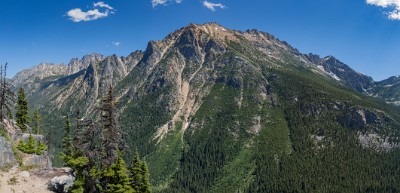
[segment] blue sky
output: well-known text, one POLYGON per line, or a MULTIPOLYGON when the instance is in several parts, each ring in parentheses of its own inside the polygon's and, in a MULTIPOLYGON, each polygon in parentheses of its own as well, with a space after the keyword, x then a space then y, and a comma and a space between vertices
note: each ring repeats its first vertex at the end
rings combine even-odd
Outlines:
POLYGON ((94 52, 106 55, 116 54, 120 56, 126 56, 135 50, 145 49, 148 41, 162 39, 169 33, 190 23, 196 23, 217 22, 228 28, 241 30, 252 29, 257 29, 268 32, 289 43, 304 53, 312 52, 323 56, 332 55, 360 72, 371 76, 376 80, 381 80, 394 75, 400 75, 400 0, 239 0, 94 0, 0 0, 0 63, 8 62, 10 76, 21 70, 43 62, 60 63, 68 63, 71 58, 78 57, 94 52))

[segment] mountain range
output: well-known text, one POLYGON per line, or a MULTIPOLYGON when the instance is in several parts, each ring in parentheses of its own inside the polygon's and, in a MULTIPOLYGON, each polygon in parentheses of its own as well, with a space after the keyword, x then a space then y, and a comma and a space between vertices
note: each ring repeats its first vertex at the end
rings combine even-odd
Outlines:
POLYGON ((125 154, 128 159, 137 147, 149 165, 154 192, 385 192, 399 191, 400 145, 400 77, 396 76, 377 82, 370 77, 357 72, 332 56, 323 57, 313 54, 304 54, 270 34, 256 30, 239 31, 226 28, 216 23, 207 23, 202 25, 191 24, 176 31, 159 41, 150 41, 145 51, 134 51, 128 57, 106 56, 94 54, 72 59, 68 65, 42 64, 18 73, 10 80, 16 88, 24 87, 31 109, 38 109, 43 116, 43 126, 47 131, 51 129, 57 153, 60 146, 65 115, 74 116, 78 109, 84 117, 97 118, 96 108, 111 84, 117 101, 117 115, 130 149, 125 154))

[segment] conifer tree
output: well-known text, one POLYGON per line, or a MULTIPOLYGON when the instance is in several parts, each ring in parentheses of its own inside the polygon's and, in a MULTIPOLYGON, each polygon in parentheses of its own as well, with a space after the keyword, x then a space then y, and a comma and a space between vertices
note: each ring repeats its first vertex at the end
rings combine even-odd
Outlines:
POLYGON ((76 125, 73 137, 74 151, 77 152, 81 152, 83 147, 82 143, 85 136, 83 132, 83 126, 81 122, 82 122, 80 115, 80 111, 78 110, 77 109, 76 116, 76 120, 75 118, 76 125))
POLYGON ((69 116, 66 117, 66 122, 64 136, 62 143, 63 151, 63 155, 61 156, 72 157, 73 155, 73 146, 71 136, 70 130, 71 128, 69 116))
POLYGON ((17 106, 16 111, 17 109, 16 116, 16 122, 17 126, 19 126, 23 133, 27 131, 27 127, 26 125, 28 122, 29 117, 28 116, 28 104, 25 95, 24 89, 21 86, 18 92, 18 97, 17 106))
POLYGON ((146 162, 141 160, 137 149, 136 148, 134 159, 132 164, 130 168, 130 170, 132 181, 132 186, 137 192, 144 193, 150 193, 151 191, 150 179, 149 172, 146 162))
POLYGON ((103 175, 108 178, 111 179, 107 186, 106 192, 109 193, 135 193, 136 191, 132 188, 131 183, 131 179, 129 176, 129 172, 124 161, 121 157, 120 154, 118 154, 116 162, 112 164, 110 168, 106 169, 103 175))
POLYGON ((32 121, 33 124, 32 129, 34 134, 39 134, 40 132, 40 123, 42 119, 37 109, 36 108, 33 114, 32 121))
POLYGON ((26 143, 25 144, 22 140, 20 141, 19 142, 17 148, 23 152, 28 154, 32 154, 36 152, 35 144, 35 140, 33 136, 31 135, 33 134, 30 134, 28 139, 26 143))
POLYGON ((139 156, 138 150, 136 149, 132 165, 131 165, 130 169, 132 181, 132 185, 135 190, 140 190, 142 186, 143 178, 142 163, 139 156))
POLYGON ((142 193, 149 193, 151 192, 150 177, 148 167, 147 168, 147 163, 144 161, 142 161, 141 170, 142 168, 142 177, 143 175, 140 191, 142 193))

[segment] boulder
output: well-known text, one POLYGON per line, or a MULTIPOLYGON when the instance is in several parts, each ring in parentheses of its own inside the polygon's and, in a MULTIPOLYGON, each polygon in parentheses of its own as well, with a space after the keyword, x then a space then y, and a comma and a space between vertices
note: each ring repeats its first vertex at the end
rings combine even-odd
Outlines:
POLYGON ((12 150, 12 146, 10 142, 5 138, 1 136, 0 137, 0 167, 5 166, 9 164, 13 164, 15 161, 14 155, 12 150))
POLYGON ((23 171, 18 174, 19 176, 27 178, 30 177, 30 173, 26 171, 23 171))
POLYGON ((73 185, 74 177, 70 175, 62 175, 64 176, 59 176, 52 178, 48 184, 48 189, 57 193, 64 193, 68 192, 68 189, 73 185))

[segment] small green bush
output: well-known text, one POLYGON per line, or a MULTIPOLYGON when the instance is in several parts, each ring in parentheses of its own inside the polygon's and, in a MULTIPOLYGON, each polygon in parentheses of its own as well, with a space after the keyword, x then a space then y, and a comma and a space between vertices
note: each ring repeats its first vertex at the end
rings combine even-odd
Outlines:
POLYGON ((38 141, 36 142, 31 133, 28 140, 25 144, 24 142, 20 140, 18 143, 18 144, 17 148, 21 151, 28 154, 34 154, 40 155, 44 153, 47 149, 47 145, 46 145, 40 141, 38 141))
POLYGON ((10 180, 7 181, 8 185, 16 185, 18 182, 17 178, 15 176, 8 179, 10 180))

